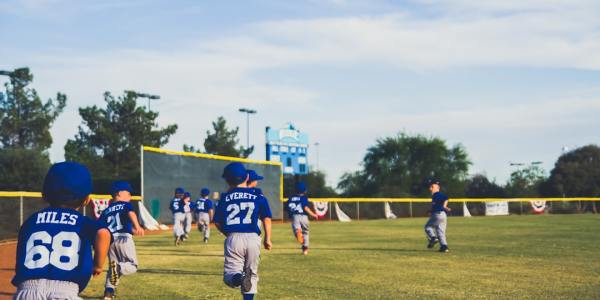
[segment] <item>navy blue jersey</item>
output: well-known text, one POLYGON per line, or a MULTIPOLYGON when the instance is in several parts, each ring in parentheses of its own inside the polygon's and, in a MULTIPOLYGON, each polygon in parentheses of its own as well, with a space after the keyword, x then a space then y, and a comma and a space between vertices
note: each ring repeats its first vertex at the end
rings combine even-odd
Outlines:
POLYGON ((285 207, 286 207, 288 214, 290 218, 294 215, 307 215, 306 211, 303 209, 308 206, 309 206, 309 201, 307 197, 303 195, 295 195, 291 197, 290 197, 286 203, 285 207))
POLYGON ((212 201, 207 198, 198 198, 195 203, 195 211, 198 212, 203 212, 207 213, 213 208, 213 204, 212 201))
POLYGON ((84 216, 75 210, 66 208, 48 207, 31 215, 23 224, 19 232, 15 269, 16 273, 11 283, 16 286, 27 280, 38 279, 43 279, 73 282, 79 285, 80 292, 87 286, 93 271, 93 261, 92 250, 98 229, 107 227, 103 223, 94 221, 84 216))
POLYGON ((215 211, 215 222, 220 224, 222 231, 226 233, 241 232, 254 232, 260 235, 261 232, 258 226, 258 220, 265 218, 272 218, 271 211, 267 200, 262 194, 257 194, 253 188, 235 188, 230 191, 222 194, 215 211))
POLYGON ((99 219, 102 222, 108 225, 108 228, 111 234, 120 233, 126 233, 133 234, 133 224, 128 212, 135 212, 131 204, 132 203, 121 201, 115 201, 108 206, 102 213, 99 219))
POLYGON ((263 193, 261 189, 259 188, 253 188, 256 194, 263 195, 263 193))
POLYGON ((432 195, 432 212, 438 212, 445 211, 444 208, 444 202, 448 200, 449 198, 441 192, 437 192, 432 195))
POLYGON ((184 213, 183 200, 178 198, 173 198, 170 203, 169 208, 173 213, 177 213, 179 212, 184 213))

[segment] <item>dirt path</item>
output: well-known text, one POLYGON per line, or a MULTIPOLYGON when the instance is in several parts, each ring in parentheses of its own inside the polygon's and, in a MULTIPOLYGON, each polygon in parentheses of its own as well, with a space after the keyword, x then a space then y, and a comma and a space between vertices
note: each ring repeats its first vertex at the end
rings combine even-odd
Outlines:
POLYGON ((7 242, 5 243, 0 243, 0 299, 12 299, 12 296, 16 289, 10 282, 14 275, 14 271, 16 252, 16 242, 7 242))

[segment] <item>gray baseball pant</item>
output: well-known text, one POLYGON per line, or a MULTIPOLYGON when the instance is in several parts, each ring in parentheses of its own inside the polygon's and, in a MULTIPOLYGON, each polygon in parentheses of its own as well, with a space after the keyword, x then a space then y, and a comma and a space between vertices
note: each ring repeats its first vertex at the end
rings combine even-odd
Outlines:
POLYGON ((198 230, 204 233, 204 238, 209 238, 210 234, 210 217, 209 213, 203 212, 199 212, 197 215, 197 222, 198 230))
POLYGON ((234 288, 239 287, 234 285, 233 280, 234 276, 241 273, 247 268, 251 269, 251 275, 252 289, 245 294, 257 294, 257 285, 259 280, 258 273, 258 268, 260 256, 261 237, 255 233, 230 233, 224 241, 224 271, 223 280, 228 286, 234 288))
POLYGON ((303 237, 303 247, 308 249, 309 245, 309 221, 308 217, 309 216, 296 214, 292 216, 292 227, 294 235, 295 235, 298 229, 300 229, 302 233, 303 237))
POLYGON ((435 212, 431 214, 431 215, 428 221, 425 226, 425 231, 427 236, 430 240, 437 237, 441 245, 447 245, 446 236, 445 234, 447 225, 447 216, 445 212, 435 212))
POLYGON ((193 215, 192 212, 186 212, 184 215, 184 234, 189 234, 192 228, 193 215))
POLYGON ((175 237, 178 237, 183 235, 184 234, 183 223, 185 220, 185 213, 184 213, 176 212, 178 213, 174 213, 174 217, 173 232, 175 237))
POLYGON ((105 287, 115 289, 118 284, 120 276, 134 274, 137 270, 138 264, 135 245, 132 236, 129 234, 115 234, 113 243, 110 246, 108 254, 109 262, 115 261, 117 265, 117 269, 118 275, 116 284, 112 285, 110 282, 110 278, 112 274, 110 266, 107 273, 105 287))
POLYGON ((79 292, 79 287, 75 282, 41 279, 35 279, 31 280, 26 280, 19 285, 16 292, 13 296, 13 300, 41 300, 54 299, 75 300, 79 300, 83 299, 78 296, 79 292))

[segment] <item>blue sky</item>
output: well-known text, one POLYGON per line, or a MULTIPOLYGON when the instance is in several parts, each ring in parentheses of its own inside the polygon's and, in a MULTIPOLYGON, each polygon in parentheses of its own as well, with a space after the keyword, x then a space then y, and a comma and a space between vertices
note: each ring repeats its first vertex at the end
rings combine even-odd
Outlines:
POLYGON ((367 148, 379 138, 402 132, 440 137, 452 145, 460 142, 465 146, 473 163, 471 173, 483 172, 503 184, 512 170, 508 162, 544 161, 543 167, 549 172, 564 146, 571 148, 599 142, 600 84, 600 1, 510 0, 468 1, 464 0, 364 1, 341 0, 315 1, 134 1, 0 0, 0 70, 29 66, 35 75, 34 86, 45 99, 60 91, 68 94, 68 107, 53 126, 54 144, 50 150, 52 161, 62 160, 65 141, 74 136, 81 121, 77 113, 78 106, 103 105, 102 93, 107 90, 117 94, 128 88, 161 95, 162 99, 152 104, 160 113, 160 124, 178 123, 180 128, 166 148, 181 150, 183 143, 201 145, 212 120, 223 114, 232 125, 240 126, 241 141, 245 140, 245 118, 236 110, 240 107, 254 107, 259 113, 251 119, 251 142, 258 147, 252 158, 264 159, 264 126, 279 127, 290 121, 309 134, 312 142, 319 142, 320 168, 327 172, 329 182, 335 184, 342 173, 357 170, 367 148))

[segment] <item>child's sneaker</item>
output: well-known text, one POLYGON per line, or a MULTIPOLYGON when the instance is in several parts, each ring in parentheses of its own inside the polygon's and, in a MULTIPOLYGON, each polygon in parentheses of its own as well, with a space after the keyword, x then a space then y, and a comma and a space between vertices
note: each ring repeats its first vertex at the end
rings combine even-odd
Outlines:
POLYGON ((252 284, 251 279, 252 275, 252 271, 250 267, 247 267, 244 271, 244 275, 243 273, 241 288, 242 286, 242 292, 246 293, 250 291, 252 288, 252 284))

